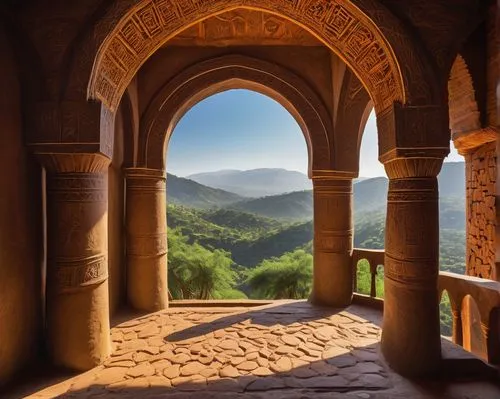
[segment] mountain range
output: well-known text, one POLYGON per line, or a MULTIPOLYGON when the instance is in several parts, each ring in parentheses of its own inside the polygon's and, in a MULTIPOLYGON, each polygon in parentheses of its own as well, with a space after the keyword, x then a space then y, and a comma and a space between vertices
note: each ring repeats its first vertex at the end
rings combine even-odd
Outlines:
MULTIPOLYGON (((298 172, 288 171, 281 169, 257 169, 248 171, 242 171, 230 170, 194 175, 197 179, 207 181, 217 181, 217 188, 207 186, 189 179, 168 175, 167 180, 167 192, 168 198, 171 203, 204 209, 213 208, 229 208, 262 216, 292 221, 311 220, 313 213, 312 191, 303 189, 306 180, 310 188, 310 182, 305 175, 298 172), (246 198, 242 193, 260 193, 265 185, 263 182, 277 182, 269 190, 280 194, 263 196, 256 198, 246 198), (234 186, 239 181, 239 194, 219 188, 234 186), (245 188, 241 182, 246 182, 245 188)), ((459 228, 464 224, 465 182, 465 167, 463 162, 444 163, 442 170, 438 177, 440 194, 441 215, 459 228)), ((388 180, 384 177, 358 179, 353 186, 354 194, 354 209, 357 214, 365 212, 385 211, 388 187, 388 180)))
MULTIPOLYGON (((168 208, 167 215, 169 228, 175 228, 192 243, 196 242, 209 249, 220 249, 230 252, 235 264, 245 268, 252 267, 271 257, 278 257, 299 248, 311 253, 313 233, 313 202, 311 190, 304 190, 257 198, 247 198, 231 192, 206 186, 185 178, 168 175, 167 180, 168 208)), ((440 262, 442 270, 448 270, 460 273, 464 272, 465 240, 465 180, 463 163, 451 163, 444 165, 439 177, 440 195, 440 262)), ((354 185, 354 222, 355 228, 354 245, 361 248, 384 249, 386 203, 388 182, 384 176, 370 179, 358 179, 354 185)))
POLYGON ((167 201, 170 203, 204 209, 209 208, 225 206, 244 200, 244 198, 234 193, 202 185, 192 180, 181 178, 171 174, 167 174, 167 201))
POLYGON ((235 193, 241 196, 254 198, 259 197, 275 195, 296 191, 310 190, 312 186, 311 182, 305 174, 299 172, 282 169, 265 168, 242 171, 236 170, 223 170, 214 172, 200 173, 187 176, 187 178, 207 186, 235 193))

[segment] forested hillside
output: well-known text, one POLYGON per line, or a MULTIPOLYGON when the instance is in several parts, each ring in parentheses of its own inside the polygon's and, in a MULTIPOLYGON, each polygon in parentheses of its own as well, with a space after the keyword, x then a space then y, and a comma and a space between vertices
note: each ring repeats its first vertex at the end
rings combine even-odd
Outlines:
POLYGON ((194 181, 187 179, 178 177, 167 173, 167 201, 170 203, 189 206, 197 208, 211 208, 224 206, 243 200, 243 197, 233 193, 218 189, 202 185, 194 181))
MULTIPOLYGON (((311 191, 301 191, 252 199, 244 198, 231 192, 204 186, 195 182, 169 175, 167 181, 169 202, 167 212, 169 232, 169 289, 173 298, 306 298, 309 294, 312 282, 312 270, 313 208, 311 191)), ((440 184, 440 269, 463 274, 465 267, 465 202, 461 184, 451 181, 461 174, 462 163, 443 168, 440 184)), ((354 223, 355 227, 354 246, 359 248, 384 249, 387 178, 362 179, 354 184, 354 223)), ((370 285, 370 276, 368 264, 362 260, 358 266, 358 292, 369 293, 370 285)), ((443 333, 450 334, 451 318, 449 303, 445 297, 441 311, 443 333)), ((383 268, 376 279, 377 295, 383 296, 383 268)))

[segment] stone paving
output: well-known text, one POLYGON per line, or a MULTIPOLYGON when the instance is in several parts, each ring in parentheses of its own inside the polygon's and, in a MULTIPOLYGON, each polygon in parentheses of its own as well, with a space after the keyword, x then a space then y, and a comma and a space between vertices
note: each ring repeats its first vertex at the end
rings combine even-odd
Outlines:
POLYGON ((288 301, 255 308, 174 308, 125 321, 112 329, 114 353, 102 366, 31 394, 32 398, 63 397, 180 397, 185 398, 260 397, 321 397, 323 393, 332 397, 351 397, 365 398, 408 397, 402 389, 401 379, 394 375, 380 358, 379 347, 381 314, 374 310, 354 305, 338 311, 313 307, 305 302, 292 302, 288 301))

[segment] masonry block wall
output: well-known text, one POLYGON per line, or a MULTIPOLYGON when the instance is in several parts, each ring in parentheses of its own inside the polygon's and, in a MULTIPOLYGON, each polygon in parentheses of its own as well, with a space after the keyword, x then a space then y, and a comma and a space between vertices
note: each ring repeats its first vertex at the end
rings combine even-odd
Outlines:
POLYGON ((466 274, 484 278, 491 278, 495 263, 495 231, 496 225, 495 192, 497 168, 496 163, 496 142, 483 144, 466 155, 466 184, 467 206, 467 245, 466 274))

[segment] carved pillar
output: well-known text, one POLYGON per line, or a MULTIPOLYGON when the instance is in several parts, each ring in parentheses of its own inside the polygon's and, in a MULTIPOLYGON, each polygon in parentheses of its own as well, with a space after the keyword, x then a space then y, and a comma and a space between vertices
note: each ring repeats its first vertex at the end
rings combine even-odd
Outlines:
POLYGON ((313 178, 314 208, 314 272, 312 302, 316 304, 339 307, 347 306, 351 303, 353 292, 353 272, 351 261, 353 246, 352 199, 352 179, 345 179, 323 178, 313 178))
POLYGON ((386 226, 385 259, 385 289, 384 312, 382 335, 382 352, 393 369, 402 374, 416 376, 434 373, 440 367, 441 353, 438 286, 439 252, 438 186, 436 177, 441 168, 442 158, 432 158, 396 158, 384 163, 389 180, 389 187, 386 226))
POLYGON ((154 311, 166 308, 168 304, 167 263, 166 188, 165 171, 148 169, 126 169, 126 223, 127 245, 127 289, 129 303, 135 308, 143 310, 154 311))
POLYGON ((48 346, 55 364, 74 369, 83 370, 89 369, 97 365, 110 354, 107 251, 107 170, 110 160, 103 155, 93 154, 45 154, 40 157, 47 171, 47 313, 48 346))

